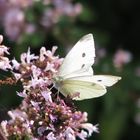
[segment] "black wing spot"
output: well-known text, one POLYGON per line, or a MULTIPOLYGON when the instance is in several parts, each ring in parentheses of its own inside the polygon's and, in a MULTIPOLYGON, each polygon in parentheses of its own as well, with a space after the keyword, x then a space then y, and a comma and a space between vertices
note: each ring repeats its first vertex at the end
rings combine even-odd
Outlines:
POLYGON ((83 68, 84 68, 85 64, 84 64, 80 67, 83 68))
POLYGON ((98 82, 102 82, 102 80, 100 79, 97 80, 98 82))
POLYGON ((82 53, 82 57, 85 57, 87 55, 84 53, 82 53))

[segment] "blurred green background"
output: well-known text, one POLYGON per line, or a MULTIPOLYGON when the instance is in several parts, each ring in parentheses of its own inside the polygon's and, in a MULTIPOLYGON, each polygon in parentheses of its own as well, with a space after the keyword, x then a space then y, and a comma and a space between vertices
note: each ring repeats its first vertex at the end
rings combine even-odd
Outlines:
MULTIPOLYGON (((122 77, 122 80, 112 87, 108 89, 108 93, 102 97, 78 102, 75 102, 79 110, 86 111, 89 115, 88 117, 90 122, 94 124, 99 123, 100 134, 94 134, 89 140, 140 140, 140 61, 140 55, 139 57, 140 45, 139 37, 140 29, 140 7, 140 0, 92 0, 94 1, 86 0, 37 0, 36 1, 30 0, 0 0, 0 34, 4 35, 4 44, 10 48, 11 56, 9 57, 19 59, 21 53, 26 51, 29 46, 34 54, 39 54, 40 46, 45 46, 48 50, 54 45, 58 46, 57 54, 63 57, 74 44, 84 35, 89 33, 93 33, 96 47, 96 62, 93 67, 95 74, 104 74, 117 75, 122 77)), ((0 121, 8 118, 6 112, 10 109, 14 108, 19 105, 22 99, 16 95, 16 91, 20 90, 19 86, 2 86, 0 88, 0 121)), ((0 78, 2 79, 9 75, 5 72, 0 71, 0 78)))

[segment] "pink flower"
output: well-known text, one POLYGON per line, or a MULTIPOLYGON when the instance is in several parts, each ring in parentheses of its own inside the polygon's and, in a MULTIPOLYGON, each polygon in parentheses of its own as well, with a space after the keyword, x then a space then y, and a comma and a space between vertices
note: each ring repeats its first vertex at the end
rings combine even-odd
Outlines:
POLYGON ((32 60, 38 59, 38 56, 33 55, 35 54, 30 54, 30 49, 29 47, 27 53, 22 53, 21 56, 21 62, 24 64, 30 64, 32 60))
POLYGON ((33 4, 33 0, 9 0, 9 3, 11 3, 11 5, 18 7, 24 7, 22 8, 27 7, 28 7, 32 5, 33 4))
POLYGON ((41 93, 44 98, 45 98, 46 102, 50 102, 51 104, 52 101, 51 92, 43 91, 41 93))
POLYGON ((69 127, 65 130, 64 134, 66 139, 67 140, 76 140, 75 133, 73 129, 69 127))
POLYGON ((5 14, 4 19, 4 23, 5 31, 8 36, 9 37, 13 40, 14 40, 20 37, 20 34, 24 26, 25 19, 24 12, 19 8, 10 8, 10 10, 9 8, 5 14))
POLYGON ((27 118, 27 114, 24 112, 18 109, 14 109, 16 110, 8 111, 8 115, 13 119, 11 120, 16 120, 14 119, 18 118, 22 121, 26 120, 27 118))
POLYGON ((24 90, 21 92, 17 92, 17 95, 21 97, 26 98, 27 96, 26 91, 24 90))
POLYGON ((97 125, 98 126, 98 124, 96 125, 93 125, 89 123, 83 123, 85 124, 81 124, 81 127, 87 130, 88 131, 88 135, 91 136, 93 132, 99 133, 98 129, 97 125))
POLYGON ((116 52, 116 53, 113 60, 114 64, 115 67, 119 69, 120 69, 124 66, 123 65, 128 63, 132 60, 132 56, 130 52, 120 49, 116 52))
POLYGON ((48 50, 47 52, 45 47, 42 47, 40 50, 40 61, 44 61, 44 60, 47 56, 50 60, 54 60, 59 57, 54 57, 54 54, 57 48, 56 46, 52 48, 52 51, 48 50))
POLYGON ((1 126, 6 137, 7 135, 8 137, 8 132, 6 127, 8 122, 6 120, 1 122, 1 126))
POLYGON ((47 136, 46 138, 49 140, 57 140, 53 133, 51 131, 47 136))
POLYGON ((5 45, 1 45, 1 44, 3 40, 3 36, 1 34, 0 36, 0 69, 7 71, 5 70, 9 69, 13 69, 12 68, 10 64, 9 58, 8 58, 4 56, 6 54, 4 53, 9 54, 8 49, 5 45))
POLYGON ((11 67, 9 59, 6 57, 4 57, 0 56, 0 69, 7 71, 5 70, 9 69, 13 68, 11 67))
POLYGON ((3 36, 1 34, 0 36, 0 44, 1 44, 3 40, 3 36))
POLYGON ((0 45, 0 55, 4 55, 4 53, 9 54, 8 50, 9 50, 6 46, 2 45, 0 45))
POLYGON ((20 65, 20 64, 16 59, 15 61, 15 57, 12 61, 13 66, 12 67, 17 70, 19 69, 20 65))

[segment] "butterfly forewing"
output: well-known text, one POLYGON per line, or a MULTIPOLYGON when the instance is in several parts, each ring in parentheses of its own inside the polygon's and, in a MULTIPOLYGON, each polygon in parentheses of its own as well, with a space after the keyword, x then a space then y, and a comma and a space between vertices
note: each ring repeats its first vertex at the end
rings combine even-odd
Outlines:
POLYGON ((73 79, 80 77, 88 77, 86 76, 90 77, 93 76, 93 71, 92 67, 87 67, 89 68, 84 68, 73 72, 64 76, 63 75, 63 79, 68 79, 75 78, 73 79))
POLYGON ((92 34, 87 34, 89 35, 86 35, 77 42, 76 44, 67 55, 64 60, 59 70, 58 75, 62 77, 66 76, 67 75, 71 75, 69 74, 75 73, 81 70, 82 69, 88 69, 93 65, 94 61, 95 53, 94 42, 92 34))

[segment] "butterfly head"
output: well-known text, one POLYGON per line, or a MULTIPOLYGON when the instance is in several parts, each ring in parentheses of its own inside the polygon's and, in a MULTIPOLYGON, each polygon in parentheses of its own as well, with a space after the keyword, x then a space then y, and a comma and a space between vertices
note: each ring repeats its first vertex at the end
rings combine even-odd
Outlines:
POLYGON ((53 77, 53 82, 56 88, 59 88, 63 80, 64 79, 60 76, 57 75, 53 77))

